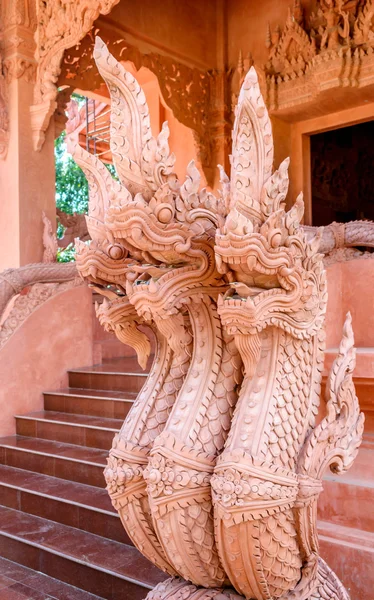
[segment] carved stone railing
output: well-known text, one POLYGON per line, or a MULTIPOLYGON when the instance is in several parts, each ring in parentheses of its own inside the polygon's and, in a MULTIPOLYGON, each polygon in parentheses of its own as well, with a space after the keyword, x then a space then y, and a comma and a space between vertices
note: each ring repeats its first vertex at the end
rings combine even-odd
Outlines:
POLYGON ((101 40, 96 40, 94 58, 109 88, 112 102, 111 148, 120 182, 114 182, 99 160, 82 149, 73 137, 69 142, 71 153, 88 176, 90 192, 88 223, 91 245, 77 244, 77 269, 107 300, 96 311, 102 323, 133 346, 144 365, 150 349, 138 325, 146 321, 156 333, 156 356, 149 376, 114 442, 105 472, 108 492, 134 545, 155 564, 173 577, 149 594, 149 600, 235 598, 234 587, 241 597, 259 600, 348 600, 348 594, 334 573, 319 556, 316 526, 317 503, 326 469, 340 474, 350 468, 362 440, 363 422, 352 379, 355 360, 350 314, 345 323, 342 342, 326 387, 327 415, 315 426, 320 396, 325 341, 324 322, 327 303, 326 273, 319 248, 323 234, 321 230, 309 241, 300 223, 305 211, 301 194, 289 211, 284 210, 288 187, 288 158, 273 172, 273 132, 254 69, 247 74, 240 93, 233 134, 231 181, 221 168, 221 189, 217 198, 200 187, 200 176, 193 162, 188 165, 186 181, 180 183, 173 171, 175 157, 169 152, 167 123, 157 138, 152 137, 146 99, 136 80, 115 60, 101 40))
POLYGON ((0 350, 11 336, 21 325, 31 313, 43 303, 56 294, 77 286, 83 283, 78 274, 74 263, 37 263, 14 269, 9 269, 0 273, 0 350), (9 305, 14 296, 18 296, 12 306, 9 305))
MULTIPOLYGON (((319 248, 319 252, 324 254, 324 262, 325 266, 338 262, 343 262, 348 260, 364 258, 374 258, 374 253, 366 249, 370 248, 374 248, 374 222, 370 221, 353 221, 348 223, 340 223, 334 222, 329 225, 324 226, 319 248)), ((312 238, 317 233, 318 227, 303 226, 308 239, 312 238)))

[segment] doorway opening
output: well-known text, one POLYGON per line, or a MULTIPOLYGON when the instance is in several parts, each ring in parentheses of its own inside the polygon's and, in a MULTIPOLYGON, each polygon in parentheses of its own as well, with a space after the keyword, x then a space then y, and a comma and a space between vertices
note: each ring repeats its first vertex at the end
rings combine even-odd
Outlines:
POLYGON ((312 135, 310 139, 311 165, 312 217, 312 223, 316 226, 327 225, 334 221, 345 223, 354 220, 367 219, 374 220, 374 120, 356 125, 312 135))

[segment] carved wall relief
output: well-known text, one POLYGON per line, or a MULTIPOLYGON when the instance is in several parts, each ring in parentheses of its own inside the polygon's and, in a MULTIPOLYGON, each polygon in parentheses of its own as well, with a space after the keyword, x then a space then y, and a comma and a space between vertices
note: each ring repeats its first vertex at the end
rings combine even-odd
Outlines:
POLYGON ((266 43, 269 50, 269 58, 264 68, 266 79, 266 102, 270 110, 280 110, 311 101, 321 92, 344 87, 363 87, 373 84, 374 46, 374 29, 372 0, 348 0, 318 0, 316 8, 309 18, 305 18, 300 0, 295 0, 292 11, 290 10, 285 24, 282 29, 279 25, 272 31, 268 29, 266 43))
MULTIPOLYGON (((117 41, 110 32, 100 31, 100 24, 95 25, 95 34, 102 34, 108 46, 118 60, 132 62, 137 70, 145 66, 157 76, 163 99, 174 115, 180 122, 193 130, 199 158, 209 185, 213 185, 215 166, 218 161, 225 163, 229 153, 230 129, 230 104, 229 97, 231 70, 223 72, 217 70, 203 71, 177 61, 170 56, 147 50, 142 50, 122 38, 117 41)), ((61 85, 74 85, 82 89, 98 89, 102 81, 96 68, 92 64, 92 57, 94 42, 92 30, 81 43, 65 52, 59 81, 61 85)))
POLYGON ((108 491, 134 544, 155 564, 174 577, 150 593, 148 599, 187 598, 251 598, 259 600, 348 600, 348 593, 319 555, 316 528, 316 506, 326 468, 341 473, 351 466, 362 440, 363 422, 352 380, 355 357, 350 316, 346 320, 342 342, 327 385, 327 415, 316 427, 324 352, 324 320, 327 296, 323 257, 318 251, 322 235, 320 231, 309 241, 300 223, 304 208, 301 194, 289 212, 284 209, 288 186, 288 158, 273 172, 273 132, 254 69, 243 80, 233 133, 231 181, 221 167, 221 188, 218 198, 200 187, 199 172, 191 162, 184 183, 173 174, 174 157, 169 153, 167 125, 155 139, 151 134, 148 110, 144 95, 136 80, 116 61, 100 39, 95 40, 95 60, 111 94, 111 134, 113 158, 120 182, 112 181, 101 162, 70 139, 71 152, 89 177, 90 204, 87 222, 92 244, 77 246, 77 269, 107 300, 97 311, 103 325, 129 340, 144 365, 149 346, 137 326, 143 320, 155 330, 157 345, 155 360, 150 373, 111 450, 105 473, 108 491))
POLYGON ((95 19, 101 14, 108 14, 118 0, 55 0, 51 2, 46 2, 42 0, 37 0, 37 17, 38 27, 36 35, 36 58, 38 63, 34 96, 34 104, 31 108, 31 116, 35 150, 40 150, 44 143, 45 135, 50 119, 56 108, 57 88, 56 84, 61 68, 61 63, 65 49, 75 46, 86 34, 90 30, 95 19))

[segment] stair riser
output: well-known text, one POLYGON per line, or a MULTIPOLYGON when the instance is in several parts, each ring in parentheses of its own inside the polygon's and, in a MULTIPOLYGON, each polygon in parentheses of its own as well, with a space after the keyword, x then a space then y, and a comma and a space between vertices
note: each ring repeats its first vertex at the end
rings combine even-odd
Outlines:
POLYGON ((105 374, 101 373, 69 372, 69 387, 97 390, 132 392, 139 392, 146 380, 145 376, 137 374, 124 375, 120 374, 105 374))
POLYGON ((116 432, 86 427, 82 425, 78 426, 55 422, 47 422, 28 419, 16 418, 16 430, 18 435, 57 441, 81 446, 85 446, 107 450, 110 450, 116 432))
POLYGON ((127 598, 133 600, 143 600, 147 594, 149 590, 141 586, 88 566, 80 564, 64 556, 60 556, 15 539, 0 534, 0 555, 3 557, 50 576, 91 593, 98 595, 108 600, 123 600, 127 598))
POLYGON ((126 401, 89 398, 64 396, 44 393, 44 408, 47 410, 92 416, 111 418, 125 419, 132 406, 132 401, 126 401))
POLYGON ((318 513, 319 519, 340 525, 370 532, 374 532, 374 488, 367 486, 362 486, 351 484, 345 484, 338 481, 324 480, 323 483, 324 490, 319 499, 318 504, 318 513))
POLYGON ((0 448, 0 460, 1 464, 48 475, 68 480, 95 486, 100 487, 105 487, 105 481, 103 473, 104 466, 98 466, 81 462, 77 462, 70 460, 48 455, 22 451, 15 448, 0 448))
POLYGON ((115 514, 111 515, 106 514, 80 506, 50 498, 45 496, 37 495, 25 490, 17 488, 11 488, 0 484, 0 505, 40 517, 98 535, 102 537, 130 545, 133 545, 130 539, 127 535, 119 519, 115 514))

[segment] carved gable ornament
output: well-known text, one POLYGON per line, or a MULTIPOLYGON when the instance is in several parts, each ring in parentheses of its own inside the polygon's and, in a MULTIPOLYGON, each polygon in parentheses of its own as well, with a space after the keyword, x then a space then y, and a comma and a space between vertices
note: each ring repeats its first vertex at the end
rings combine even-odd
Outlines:
POLYGON ((293 8, 289 10, 287 20, 282 30, 278 25, 272 32, 269 25, 266 41, 266 45, 269 50, 269 57, 265 66, 267 105, 270 110, 285 110, 314 100, 320 93, 344 87, 365 87, 374 83, 374 5, 372 0, 317 0, 316 10, 306 19, 299 0, 295 0, 293 8))
POLYGON ((254 68, 249 71, 241 88, 233 133, 231 180, 221 168, 221 189, 217 197, 200 187, 200 174, 191 161, 185 181, 179 181, 173 171, 175 158, 169 151, 167 122, 156 139, 152 136, 146 99, 136 79, 116 61, 99 38, 93 55, 111 94, 111 149, 120 182, 114 180, 99 159, 82 149, 72 135, 69 148, 89 179, 90 201, 87 222, 92 244, 77 244, 77 267, 80 273, 106 299, 96 312, 102 324, 135 349, 141 365, 145 366, 151 347, 140 325, 146 323, 154 332, 156 343, 155 357, 148 377, 114 442, 105 472, 108 492, 132 541, 147 558, 172 577, 148 594, 148 600, 185 599, 348 600, 348 594, 334 573, 319 556, 316 522, 317 503, 326 469, 342 474, 352 465, 362 439, 363 423, 352 379, 355 357, 351 320, 348 314, 339 351, 331 371, 326 393, 327 411, 317 427, 314 420, 319 407, 324 353, 324 321, 327 297, 325 270, 319 248, 321 231, 309 241, 300 223, 304 208, 301 194, 288 212, 285 207, 288 184, 288 158, 273 172, 273 141, 271 125, 254 68))

